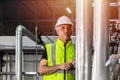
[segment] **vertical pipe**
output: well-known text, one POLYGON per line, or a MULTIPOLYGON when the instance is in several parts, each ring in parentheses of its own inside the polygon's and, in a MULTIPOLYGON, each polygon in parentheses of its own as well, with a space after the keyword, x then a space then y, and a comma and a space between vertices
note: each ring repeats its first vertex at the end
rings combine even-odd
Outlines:
POLYGON ((37 78, 39 78, 38 71, 38 61, 37 63, 38 59, 38 45, 37 47, 38 41, 37 43, 38 35, 38 29, 36 25, 35 30, 36 42, 36 80, 40 80, 37 78))
POLYGON ((2 72, 2 67, 3 55, 1 51, 0 52, 0 72, 2 72))
MULTIPOLYGON (((35 42, 36 42, 36 38, 35 35, 34 35, 24 27, 22 25, 18 25, 16 29, 16 80, 22 80, 22 35, 24 34, 25 35, 35 42)), ((38 40, 37 38, 37 42, 40 42, 39 38, 38 40)))
POLYGON ((22 27, 17 27, 16 34, 16 80, 22 80, 22 27))
POLYGON ((94 54, 93 65, 92 76, 92 80, 109 80, 108 74, 108 70, 109 69, 105 68, 105 62, 107 58, 107 53, 109 53, 108 48, 108 44, 109 40, 107 39, 109 39, 108 35, 108 31, 109 21, 108 23, 109 19, 109 0, 95 0, 94 3, 94 54))
POLYGON ((76 80, 91 80, 91 75, 92 71, 91 73, 92 59, 92 28, 93 30, 92 23, 93 23, 92 20, 92 0, 76 0, 76 80))
POLYGON ((120 20, 120 0, 117 0, 119 5, 118 10, 118 20, 120 20))

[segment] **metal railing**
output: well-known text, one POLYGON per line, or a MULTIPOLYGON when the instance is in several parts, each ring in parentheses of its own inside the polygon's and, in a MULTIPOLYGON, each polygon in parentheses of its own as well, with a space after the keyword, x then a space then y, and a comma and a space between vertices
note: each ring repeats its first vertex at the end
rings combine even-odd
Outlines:
POLYGON ((40 40, 35 37, 37 36, 34 35, 28 30, 23 26, 22 25, 18 25, 16 29, 16 60, 15 58, 16 62, 15 65, 16 63, 16 70, 15 74, 16 76, 16 80, 22 80, 22 53, 23 55, 22 50, 22 37, 23 35, 26 36, 35 42, 39 42, 40 40))

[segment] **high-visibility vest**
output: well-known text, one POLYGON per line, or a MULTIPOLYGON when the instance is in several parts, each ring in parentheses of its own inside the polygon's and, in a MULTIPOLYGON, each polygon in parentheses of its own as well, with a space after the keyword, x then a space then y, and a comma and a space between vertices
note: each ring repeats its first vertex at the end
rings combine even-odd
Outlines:
MULTIPOLYGON (((47 52, 48 66, 52 66, 62 64, 63 64, 65 60, 64 56, 65 58, 65 52, 66 54, 66 62, 72 62, 75 57, 75 47, 71 40, 67 43, 66 47, 64 47, 64 45, 63 40, 62 42, 59 38, 56 43, 52 44, 47 44, 46 47, 47 52)), ((64 70, 60 70, 52 74, 44 75, 44 80, 64 80, 64 70)), ((66 75, 65 73, 66 77, 66 80, 75 80, 75 75, 74 71, 76 70, 73 69, 71 70, 67 70, 66 75)))

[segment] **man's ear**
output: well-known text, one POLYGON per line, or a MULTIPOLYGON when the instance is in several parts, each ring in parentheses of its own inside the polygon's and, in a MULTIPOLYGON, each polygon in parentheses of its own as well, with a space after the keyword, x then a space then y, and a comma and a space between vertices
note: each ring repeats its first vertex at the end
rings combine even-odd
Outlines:
POLYGON ((58 35, 58 30, 55 30, 57 35, 58 35))

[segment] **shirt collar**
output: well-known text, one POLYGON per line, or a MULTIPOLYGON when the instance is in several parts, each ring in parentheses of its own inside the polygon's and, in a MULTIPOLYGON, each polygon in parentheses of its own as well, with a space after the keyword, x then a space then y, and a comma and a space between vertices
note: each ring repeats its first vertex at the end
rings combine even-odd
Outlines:
MULTIPOLYGON (((64 46, 66 44, 61 40, 59 39, 58 38, 56 43, 62 46, 64 46)), ((72 45, 72 40, 70 39, 66 45, 67 46, 66 47, 70 45, 71 43, 72 45)))

